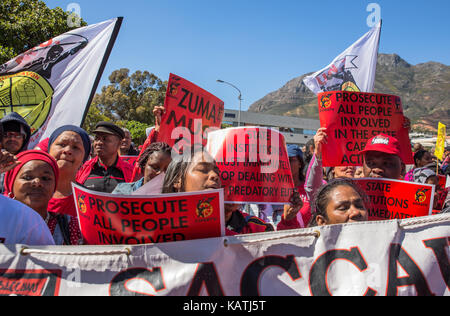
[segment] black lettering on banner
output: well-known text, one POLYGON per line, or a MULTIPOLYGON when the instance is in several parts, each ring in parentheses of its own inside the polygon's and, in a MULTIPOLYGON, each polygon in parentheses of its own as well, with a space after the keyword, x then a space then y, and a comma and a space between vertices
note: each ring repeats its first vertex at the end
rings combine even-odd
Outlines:
POLYGON ((423 241, 426 247, 432 249, 436 258, 438 262, 441 273, 446 284, 448 289, 450 286, 450 268, 449 259, 447 254, 447 250, 450 244, 450 237, 443 237, 445 238, 440 238, 428 240, 423 241))
POLYGON ((274 256, 268 256, 260 258, 250 264, 245 270, 241 280, 241 296, 254 296, 252 297, 260 296, 258 285, 259 285, 259 280, 263 272, 270 267, 275 266, 279 267, 286 271, 293 281, 295 281, 301 278, 301 275, 294 256, 290 255, 286 257, 274 256))
MULTIPOLYGON (((357 246, 348 250, 331 250, 320 256, 313 265, 310 272, 310 288, 312 296, 331 296, 327 282, 327 273, 333 262, 337 260, 346 260, 353 264, 363 273, 369 267, 357 246)), ((374 289, 368 288, 363 296, 375 296, 377 293, 374 289)))
POLYGON ((121 272, 112 279, 109 290, 110 296, 153 296, 145 293, 136 292, 131 290, 127 287, 127 282, 128 282, 134 279, 139 279, 145 281, 157 292, 159 292, 166 289, 163 278, 161 267, 151 269, 143 268, 134 268, 126 270, 121 272))
POLYGON ((21 296, 55 296, 59 295, 60 284, 61 280, 62 271, 60 270, 0 270, 0 296, 6 296, 10 295, 21 296))
POLYGON ((222 288, 218 274, 216 269, 214 263, 199 263, 194 276, 190 287, 186 296, 199 296, 203 285, 205 286, 207 291, 210 296, 225 296, 224 292, 222 288))
POLYGON ((435 295, 431 291, 424 275, 414 261, 402 247, 398 244, 392 244, 390 248, 389 260, 388 283, 386 296, 398 296, 398 287, 411 286, 415 286, 418 296, 431 296, 435 295), (398 267, 397 263, 399 263, 408 275, 407 277, 398 278, 398 267))

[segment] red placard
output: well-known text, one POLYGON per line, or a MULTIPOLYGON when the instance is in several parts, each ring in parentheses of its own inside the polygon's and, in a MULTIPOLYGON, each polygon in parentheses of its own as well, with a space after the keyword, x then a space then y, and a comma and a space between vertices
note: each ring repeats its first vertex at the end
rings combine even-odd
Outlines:
POLYGON ((441 189, 445 189, 446 187, 447 180, 446 176, 442 175, 438 175, 439 183, 439 185, 441 189))
POLYGON ((354 180, 366 193, 370 197, 369 210, 369 220, 386 220, 401 219, 419 217, 432 215, 432 211, 435 188, 433 185, 422 184, 411 182, 386 179, 363 178, 354 180))
POLYGON ((203 132, 209 128, 221 128, 224 112, 224 102, 205 90, 182 78, 171 73, 170 76, 164 105, 166 110, 162 118, 158 141, 168 143, 171 147, 182 139, 184 144, 204 143, 203 132))
POLYGON ((135 244, 148 244, 217 237, 221 237, 225 234, 223 199, 223 190, 216 190, 192 193, 167 194, 153 197, 127 196, 121 196, 94 192, 73 184, 74 195, 81 231, 85 240, 88 245, 135 244))
POLYGON ((368 140, 380 134, 385 134, 394 137, 400 142, 402 159, 405 164, 414 164, 408 129, 404 128, 404 118, 401 98, 393 95, 339 91, 322 93, 318 95, 319 112, 321 127, 327 127, 328 142, 323 148, 323 166, 327 167, 342 166, 363 166, 363 157, 358 153, 364 149, 368 140))
POLYGON ((216 161, 221 173, 222 184, 225 189, 225 201, 231 203, 256 203, 279 204, 289 203, 294 187, 284 136, 276 130, 258 127, 243 127, 239 128, 231 128, 209 133, 207 147, 208 151, 216 161))

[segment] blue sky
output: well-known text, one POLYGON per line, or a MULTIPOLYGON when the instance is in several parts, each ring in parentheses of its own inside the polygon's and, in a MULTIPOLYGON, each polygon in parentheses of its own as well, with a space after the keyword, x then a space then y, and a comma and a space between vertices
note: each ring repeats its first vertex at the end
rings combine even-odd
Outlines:
POLYGON ((70 3, 77 3, 81 9, 81 16, 90 25, 118 16, 124 16, 124 22, 99 87, 108 84, 108 76, 114 69, 127 68, 132 72, 139 70, 148 70, 164 80, 168 79, 170 73, 177 74, 207 90, 223 100, 227 109, 238 109, 237 90, 215 81, 221 79, 232 83, 241 89, 243 94, 243 110, 267 94, 280 88, 291 79, 321 69, 328 64, 339 54, 369 30, 367 6, 371 3, 380 4, 383 27, 380 45, 380 53, 396 53, 411 64, 435 61, 450 65, 450 27, 448 23, 450 4, 448 0, 409 1, 391 0, 340 0, 305 1, 301 0, 222 0, 130 0, 126 1, 84 0, 61 1, 43 0, 50 8, 59 7, 66 9, 70 3))

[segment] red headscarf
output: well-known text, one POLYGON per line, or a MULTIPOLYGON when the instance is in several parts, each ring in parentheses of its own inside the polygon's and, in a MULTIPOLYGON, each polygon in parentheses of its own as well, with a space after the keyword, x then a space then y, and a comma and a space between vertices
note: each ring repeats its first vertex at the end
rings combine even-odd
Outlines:
POLYGON ((56 160, 51 156, 47 153, 39 150, 31 150, 20 153, 16 156, 18 161, 20 161, 20 165, 19 165, 5 174, 4 186, 5 190, 4 195, 8 196, 12 193, 15 180, 21 169, 25 164, 29 162, 34 160, 43 161, 50 165, 55 175, 55 186, 54 190, 56 191, 59 175, 59 169, 56 160))

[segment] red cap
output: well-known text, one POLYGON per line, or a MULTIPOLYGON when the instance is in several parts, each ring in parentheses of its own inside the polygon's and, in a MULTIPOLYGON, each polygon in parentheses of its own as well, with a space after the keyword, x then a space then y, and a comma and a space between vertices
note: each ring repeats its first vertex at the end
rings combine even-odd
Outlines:
POLYGON ((387 153, 396 155, 400 157, 401 153, 399 141, 394 137, 383 134, 379 134, 373 138, 368 141, 364 150, 359 153, 364 154, 370 151, 375 151, 387 153))

